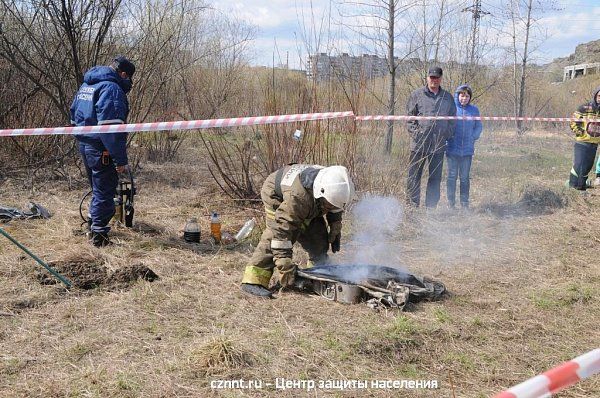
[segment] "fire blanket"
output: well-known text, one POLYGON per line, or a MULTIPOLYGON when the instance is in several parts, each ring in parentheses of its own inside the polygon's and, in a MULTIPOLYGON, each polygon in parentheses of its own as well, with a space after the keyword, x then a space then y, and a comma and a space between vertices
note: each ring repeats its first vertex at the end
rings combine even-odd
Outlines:
POLYGON ((369 307, 377 309, 383 306, 402 309, 410 302, 425 300, 439 300, 446 291, 445 286, 440 282, 418 277, 414 275, 392 267, 376 265, 350 264, 352 265, 317 265, 311 268, 298 270, 296 281, 296 286, 300 289, 316 293, 330 300, 346 303, 356 303, 366 301, 369 307))

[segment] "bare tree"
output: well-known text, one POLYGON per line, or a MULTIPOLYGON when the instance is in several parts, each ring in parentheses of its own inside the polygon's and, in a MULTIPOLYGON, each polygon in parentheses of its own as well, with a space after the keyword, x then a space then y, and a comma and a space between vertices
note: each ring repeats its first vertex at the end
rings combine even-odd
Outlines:
MULTIPOLYGON (((63 1, 55 0, 0 0, 0 58, 15 72, 12 82, 20 82, 20 86, 11 86, 11 105, 1 115, 0 121, 5 123, 10 120, 10 127, 68 124, 68 112, 73 93, 83 79, 83 71, 104 56, 103 50, 109 41, 107 34, 120 6, 120 0, 63 1)), ((50 136, 31 138, 18 138, 10 141, 3 149, 14 154, 13 167, 26 170, 32 179, 39 167, 54 164, 53 171, 60 172, 65 160, 74 153, 74 140, 69 137, 50 136)))
MULTIPOLYGON (((356 41, 363 43, 363 48, 370 52, 385 56, 388 70, 387 89, 387 97, 385 101, 387 115, 394 115, 396 111, 397 98, 396 91, 396 83, 399 64, 412 53, 405 53, 398 57, 396 41, 404 32, 406 25, 398 23, 407 11, 415 5, 415 1, 387 0, 368 0, 364 1, 340 1, 340 15, 342 19, 342 25, 348 29, 355 37, 356 41)), ((390 155, 392 147, 394 122, 390 120, 387 124, 384 145, 384 152, 390 155)))
MULTIPOLYGON (((515 9, 515 2, 511 1, 511 18, 513 30, 514 73, 515 97, 517 99, 515 102, 515 116, 522 117, 524 108, 525 95, 526 73, 529 55, 528 50, 531 27, 532 22, 531 17, 532 6, 533 0, 527 0, 526 7, 526 16, 523 22, 525 33, 525 37, 523 43, 523 50, 520 57, 520 64, 518 59, 519 53, 517 47, 517 11, 520 11, 518 5, 515 9), (520 78, 518 75, 517 70, 520 66, 520 78)), ((516 122, 517 132, 522 133, 522 120, 517 120, 516 122)))
MULTIPOLYGON (((514 115, 521 118, 524 114, 527 101, 527 92, 526 87, 528 75, 528 68, 531 61, 534 57, 537 50, 547 36, 543 28, 539 23, 539 14, 543 13, 546 8, 554 7, 554 2, 542 2, 538 0, 510 0, 507 13, 509 25, 508 32, 503 33, 510 35, 511 41, 511 46, 510 51, 513 61, 513 85, 514 107, 514 115)), ((516 127, 517 133, 522 134, 524 130, 522 121, 516 120, 516 127)))
POLYGON ((66 121, 73 91, 83 82, 83 73, 88 67, 97 63, 99 59, 105 56, 103 50, 107 45, 107 33, 120 7, 121 0, 76 0, 67 2, 56 0, 30 0, 18 1, 0 0, 2 7, 0 14, 0 23, 2 27, 0 39, 0 56, 25 77, 53 103, 57 111, 62 112, 66 121))

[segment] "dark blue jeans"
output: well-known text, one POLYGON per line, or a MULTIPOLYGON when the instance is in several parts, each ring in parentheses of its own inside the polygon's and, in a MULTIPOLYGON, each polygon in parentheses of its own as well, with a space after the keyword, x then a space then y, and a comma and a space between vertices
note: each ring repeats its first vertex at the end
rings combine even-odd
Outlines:
POLYGON ((425 203, 426 207, 431 208, 436 207, 440 197, 440 186, 442 175, 444 152, 430 154, 432 153, 411 152, 410 155, 407 182, 407 188, 408 202, 418 207, 420 203, 420 187, 422 174, 426 161, 428 164, 428 170, 429 174, 427 184, 425 203))
POLYGON ((447 154, 448 167, 447 186, 447 195, 449 206, 454 207, 456 203, 456 182, 458 177, 460 181, 460 202, 462 207, 469 207, 470 171, 472 160, 472 155, 466 156, 460 156, 447 154))

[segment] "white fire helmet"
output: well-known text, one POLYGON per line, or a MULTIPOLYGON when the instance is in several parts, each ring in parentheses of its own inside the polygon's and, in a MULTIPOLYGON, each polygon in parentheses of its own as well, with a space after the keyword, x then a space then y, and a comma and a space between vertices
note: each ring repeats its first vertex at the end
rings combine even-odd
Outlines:
POLYGON ((344 209, 354 197, 354 185, 348 173, 347 169, 343 166, 331 166, 323 169, 318 173, 314 181, 313 190, 315 200, 316 199, 323 197, 331 204, 340 209, 344 209))

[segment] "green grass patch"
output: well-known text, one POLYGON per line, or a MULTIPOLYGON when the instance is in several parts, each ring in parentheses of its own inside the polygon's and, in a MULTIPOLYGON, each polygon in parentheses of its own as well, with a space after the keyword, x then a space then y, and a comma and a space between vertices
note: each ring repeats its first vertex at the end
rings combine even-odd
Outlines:
POLYGON ((79 361, 80 360, 86 355, 92 352, 93 351, 91 346, 85 343, 83 343, 77 342, 75 345, 70 348, 67 352, 67 356, 71 359, 75 361, 79 361))
POLYGON ((530 297, 530 299, 535 306, 545 310, 549 310, 564 307, 571 307, 577 304, 588 304, 597 294, 597 288, 579 283, 574 283, 563 289, 557 289, 559 288, 534 292, 530 297))
POLYGON ((0 363, 0 375, 10 376, 11 375, 16 375, 20 373, 20 371, 26 367, 27 362, 18 358, 9 358, 7 359, 3 359, 0 363))
POLYGON ((400 377, 408 379, 418 379, 423 377, 423 372, 420 371, 415 364, 401 364, 400 366, 396 368, 396 372, 397 377, 400 377))
POLYGON ((448 323, 451 319, 450 315, 449 314, 445 308, 439 307, 440 308, 435 308, 433 312, 435 317, 438 322, 443 323, 448 323))
POLYGON ((121 393, 138 391, 140 388, 140 383, 135 380, 131 375, 124 373, 120 373, 117 375, 116 386, 121 393))
POLYGON ((444 362, 448 364, 455 364, 457 363, 461 365, 461 367, 467 370, 472 370, 476 367, 473 361, 466 353, 460 353, 452 352, 447 354, 443 359, 444 362))
POLYGON ((404 315, 399 315, 401 316, 396 317, 393 324, 384 331, 384 335, 389 338, 393 339, 404 338, 414 335, 418 332, 418 328, 412 319, 404 315))

